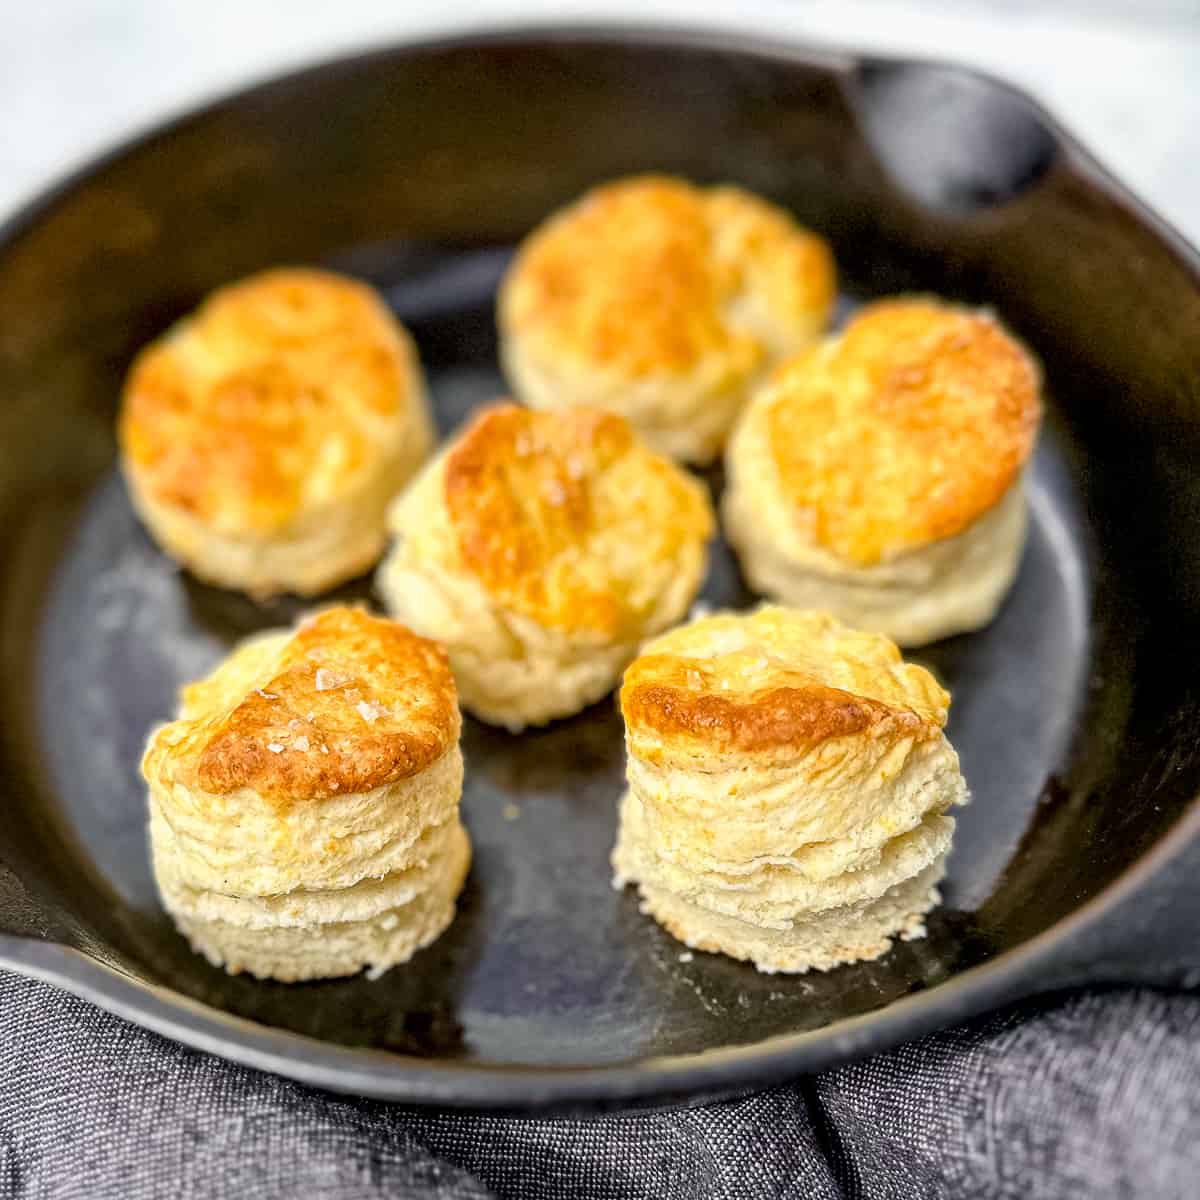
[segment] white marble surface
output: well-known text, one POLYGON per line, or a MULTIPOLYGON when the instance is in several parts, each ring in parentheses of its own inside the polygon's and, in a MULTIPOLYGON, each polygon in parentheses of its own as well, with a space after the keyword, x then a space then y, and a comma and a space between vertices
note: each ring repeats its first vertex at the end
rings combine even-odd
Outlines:
POLYGON ((0 217, 65 169, 125 136, 208 96, 288 67, 372 43, 488 25, 574 20, 615 23, 694 23, 789 38, 957 59, 986 68, 1033 91, 1115 171, 1197 243, 1200 234, 1200 0, 740 0, 310 0, 0 0, 0 217))

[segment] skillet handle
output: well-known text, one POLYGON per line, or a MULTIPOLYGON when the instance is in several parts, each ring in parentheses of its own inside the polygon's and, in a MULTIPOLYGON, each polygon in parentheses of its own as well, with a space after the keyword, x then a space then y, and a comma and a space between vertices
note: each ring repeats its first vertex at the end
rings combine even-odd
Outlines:
POLYGON ((1104 918, 1081 931, 1068 945, 1054 969, 1055 983, 1063 986, 1082 985, 1128 984, 1190 989, 1200 987, 1200 835, 1195 836, 1169 859, 1152 868, 1147 879, 1130 890, 1104 918))

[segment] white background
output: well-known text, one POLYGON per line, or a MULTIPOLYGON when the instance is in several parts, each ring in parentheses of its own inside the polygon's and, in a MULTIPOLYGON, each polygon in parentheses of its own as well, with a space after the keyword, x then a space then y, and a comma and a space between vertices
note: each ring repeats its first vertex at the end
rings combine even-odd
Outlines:
POLYGON ((718 26, 796 39, 951 58, 984 67, 1032 90, 1131 186, 1194 240, 1200 243, 1200 0, 808 0, 590 0, 119 0, 0 0, 0 217, 63 170, 127 134, 210 95, 284 68, 375 42, 496 24, 577 19, 718 26))

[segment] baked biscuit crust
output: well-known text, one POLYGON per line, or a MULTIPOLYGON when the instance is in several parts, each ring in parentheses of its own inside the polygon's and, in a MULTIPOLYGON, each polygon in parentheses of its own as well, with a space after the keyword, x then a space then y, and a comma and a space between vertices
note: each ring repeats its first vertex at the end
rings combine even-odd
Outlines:
POLYGON ((272 534, 282 530, 304 509, 344 494, 379 460, 380 448, 396 441, 392 429, 410 405, 419 406, 419 420, 425 420, 417 357, 410 339, 369 287, 330 273, 303 268, 268 271, 216 291, 190 316, 140 354, 127 381, 119 428, 123 451, 148 499, 181 511, 218 530, 272 534))
POLYGON ((924 668, 904 662, 894 644, 882 637, 852 631, 826 614, 765 607, 748 616, 729 614, 712 616, 671 631, 648 645, 626 672, 619 700, 629 735, 640 756, 654 758, 653 742, 719 755, 749 753, 794 747, 803 752, 828 739, 859 735, 910 739, 915 743, 939 738, 947 717, 949 696, 924 668))
POLYGON ((321 612, 291 635, 275 633, 243 645, 208 678, 184 689, 181 719, 162 727, 151 740, 144 767, 145 774, 219 797, 249 787, 277 809, 336 795, 365 792, 423 772, 457 743, 461 720, 452 676, 443 650, 394 622, 374 618, 359 609, 340 607, 321 612))
POLYGON ((587 410, 539 414, 512 404, 487 409, 468 427, 446 456, 443 494, 462 566, 473 574, 496 601, 548 627, 621 637, 639 625, 658 596, 644 592, 645 567, 674 560, 684 545, 704 542, 713 534, 714 520, 703 485, 668 461, 645 448, 620 416, 587 410))
POLYGON ((585 362, 616 367, 633 378, 657 372, 688 372, 709 352, 727 354, 734 369, 749 370, 758 365, 766 349, 751 320, 741 320, 735 309, 745 291, 762 289, 764 306, 780 321, 804 324, 825 319, 836 295, 833 260, 825 241, 796 225, 782 210, 734 186, 704 189, 664 176, 641 176, 599 187, 543 225, 527 242, 505 287, 501 303, 508 332, 552 341, 557 351, 585 362))
POLYGON ((1029 354, 988 315, 925 298, 911 297, 878 302, 863 309, 842 334, 779 368, 760 400, 780 488, 804 537, 849 563, 867 567, 959 533, 998 503, 1017 481, 1032 451, 1041 419, 1040 372, 1029 354))

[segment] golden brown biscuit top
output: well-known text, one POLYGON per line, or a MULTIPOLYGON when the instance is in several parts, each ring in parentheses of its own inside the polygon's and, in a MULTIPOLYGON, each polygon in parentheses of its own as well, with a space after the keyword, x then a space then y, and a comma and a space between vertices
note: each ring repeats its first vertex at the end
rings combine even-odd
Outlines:
POLYGON ((996 504, 1013 484, 1032 452, 1041 416, 1039 371, 1026 351, 989 316, 924 298, 881 301, 865 308, 838 337, 782 366, 771 381, 766 400, 767 434, 785 496, 811 539, 846 560, 862 566, 957 533, 996 504))
POLYGON ((669 571, 683 548, 703 543, 713 533, 714 519, 704 486, 675 464, 645 448, 622 417, 587 409, 535 412, 513 405, 499 405, 481 413, 451 447, 444 465, 444 499, 462 563, 497 600, 549 627, 595 631, 613 637, 636 629, 659 595, 664 567, 669 571))
POLYGON ((425 770, 457 741, 461 722, 453 679, 443 649, 395 622, 372 617, 360 609, 341 607, 325 610, 290 633, 283 631, 246 641, 207 678, 182 688, 180 718, 155 733, 142 769, 161 778, 164 766, 185 785, 218 795, 249 787, 282 808, 294 802, 370 790, 425 770))
POLYGON ((701 189, 677 179, 645 175, 597 188, 538 228, 524 244, 501 292, 502 319, 508 333, 545 341, 550 351, 637 377, 658 373, 687 373, 706 355, 720 354, 734 373, 747 373, 758 367, 781 329, 796 325, 807 336, 828 318, 835 296, 835 271, 828 245, 769 203, 733 187, 701 189))
POLYGON ((852 630, 825 613, 766 606, 749 615, 720 614, 690 623, 651 641, 626 672, 619 699, 629 735, 641 741, 647 737, 695 753, 751 752, 791 747, 803 749, 831 738, 851 736, 906 736, 921 741, 937 737, 946 721, 950 697, 926 669, 904 662, 897 647, 885 636, 852 630))
POLYGON ((286 525, 302 507, 339 494, 379 454, 380 432, 404 420, 417 363, 411 341, 370 287, 324 271, 283 268, 259 274, 215 292, 190 316, 138 355, 126 384, 118 433, 130 466, 151 496, 219 527, 270 534, 286 525))

